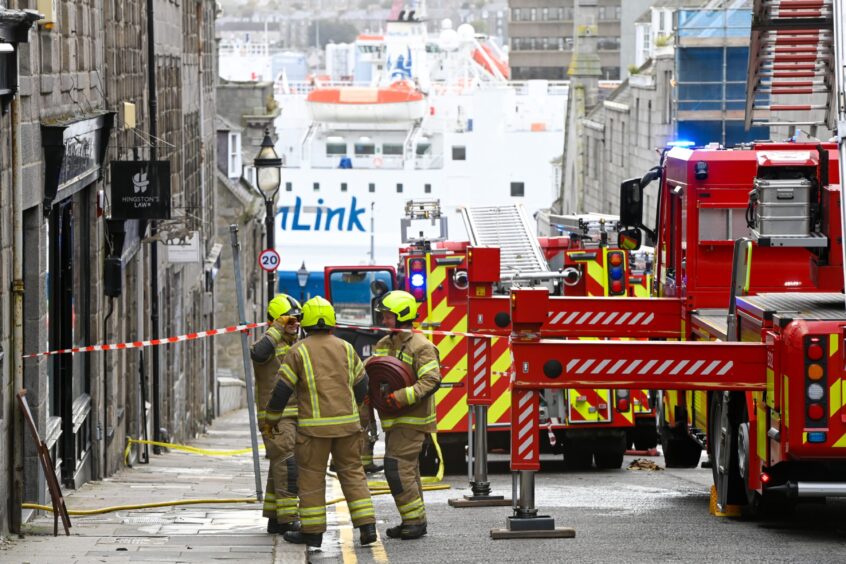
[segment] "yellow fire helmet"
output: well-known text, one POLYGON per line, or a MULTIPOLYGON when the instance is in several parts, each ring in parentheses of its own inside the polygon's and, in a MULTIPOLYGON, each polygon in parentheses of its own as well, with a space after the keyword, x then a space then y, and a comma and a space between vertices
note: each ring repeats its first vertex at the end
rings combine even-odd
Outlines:
POLYGON ((300 303, 294 298, 286 294, 277 294, 269 303, 267 309, 268 319, 275 320, 281 316, 301 317, 303 312, 300 303))
POLYGON ((418 309, 418 303, 414 296, 407 292, 400 290, 395 290, 387 293, 377 302, 376 309, 383 312, 387 311, 395 314, 398 322, 409 322, 417 319, 418 309))
POLYGON ((327 328, 334 327, 336 323, 335 311, 331 303, 320 295, 310 299, 304 303, 302 308, 303 316, 301 322, 301 326, 306 330, 313 328, 327 328))

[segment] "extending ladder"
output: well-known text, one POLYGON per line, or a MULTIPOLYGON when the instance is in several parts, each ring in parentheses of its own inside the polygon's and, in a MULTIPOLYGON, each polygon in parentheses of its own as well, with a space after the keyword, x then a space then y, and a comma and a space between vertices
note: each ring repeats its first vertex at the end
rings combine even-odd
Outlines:
POLYGON ((844 25, 834 17, 834 4, 841 0, 754 0, 747 82, 747 94, 745 118, 745 126, 748 130, 753 124, 796 126, 810 126, 810 135, 815 137, 817 126, 825 126, 833 130, 836 103, 832 94, 834 90, 834 27, 844 25))
POLYGON ((494 207, 465 207, 460 210, 462 215, 470 243, 474 246, 495 246, 500 248, 501 258, 501 280, 506 280, 518 274, 549 272, 549 268, 522 204, 511 205, 494 207))

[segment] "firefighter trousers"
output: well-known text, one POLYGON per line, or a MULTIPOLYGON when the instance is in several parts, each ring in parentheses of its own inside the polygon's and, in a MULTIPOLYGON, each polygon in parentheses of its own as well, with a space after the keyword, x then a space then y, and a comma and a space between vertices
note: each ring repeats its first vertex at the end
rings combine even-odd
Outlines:
POLYGON ((297 432, 295 418, 282 418, 274 430, 272 438, 263 438, 267 455, 270 461, 263 510, 263 517, 276 519, 278 523, 286 524, 297 520, 297 468, 294 456, 294 448, 297 432))
POLYGON ((419 465, 419 456, 428 433, 406 427, 396 427, 387 431, 385 436, 386 446, 384 461, 385 476, 399 512, 403 524, 421 524, 426 522, 425 510, 419 465))
POLYGON ((325 500, 327 463, 331 453, 339 482, 348 507, 354 527, 375 523, 375 514, 367 479, 360 458, 361 432, 341 437, 315 437, 299 433, 296 440, 295 455, 298 468, 298 490, 300 498, 300 512, 301 530, 305 533, 322 533, 326 531, 326 511, 325 500))

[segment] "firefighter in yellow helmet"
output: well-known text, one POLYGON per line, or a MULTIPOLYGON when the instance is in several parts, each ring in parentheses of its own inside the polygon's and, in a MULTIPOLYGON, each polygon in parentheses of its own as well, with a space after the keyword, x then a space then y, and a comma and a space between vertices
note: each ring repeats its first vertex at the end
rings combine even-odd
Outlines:
MULTIPOLYGON (((374 348, 374 357, 391 355, 405 362, 417 380, 415 384, 392 392, 385 398, 386 402, 396 409, 405 408, 399 415, 390 418, 382 417, 382 425, 385 430, 385 448, 384 465, 385 475, 401 517, 401 524, 387 529, 387 535, 392 538, 415 539, 428 533, 419 466, 419 456, 427 435, 436 431, 436 417, 434 395, 441 382, 439 359, 437 348, 423 336, 409 331, 398 331, 381 339, 374 348)), ((396 290, 386 293, 377 304, 377 309, 382 312, 385 326, 394 329, 410 329, 417 316, 418 305, 416 299, 408 292, 396 290)))
POLYGON ((280 366, 280 375, 266 408, 268 423, 278 420, 296 390, 298 411, 298 431, 295 448, 295 457, 298 467, 298 485, 301 530, 285 532, 284 539, 288 542, 319 548, 326 528, 325 477, 328 459, 332 456, 354 527, 360 528, 360 544, 365 545, 376 542, 375 513, 366 477, 360 458, 361 426, 359 420, 359 410, 367 392, 367 379, 362 362, 350 344, 331 334, 336 323, 334 309, 326 299, 318 296, 304 303, 301 324, 307 335, 304 339, 293 345, 280 366))
POLYGON ((265 408, 278 378, 277 373, 282 360, 299 335, 302 310, 298 300, 285 294, 278 294, 267 305, 267 319, 271 324, 260 340, 252 345, 251 354, 257 389, 256 398, 259 427, 266 429, 262 434, 266 453, 270 461, 262 515, 268 519, 267 533, 278 534, 298 528, 296 477, 297 469, 294 459, 294 445, 296 437, 296 426, 297 410, 295 402, 285 409, 281 418, 272 426, 267 426, 265 408))

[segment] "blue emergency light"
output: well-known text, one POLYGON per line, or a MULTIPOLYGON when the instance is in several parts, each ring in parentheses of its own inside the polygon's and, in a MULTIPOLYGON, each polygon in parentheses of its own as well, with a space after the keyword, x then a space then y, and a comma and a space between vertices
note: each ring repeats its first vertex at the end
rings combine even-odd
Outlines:
POLYGON ((695 142, 691 141, 683 140, 673 141, 667 142, 666 147, 673 147, 690 148, 695 146, 695 142))
POLYGON ((426 300, 426 261, 421 258, 411 258, 408 263, 408 276, 409 290, 418 302, 422 302, 426 300))

